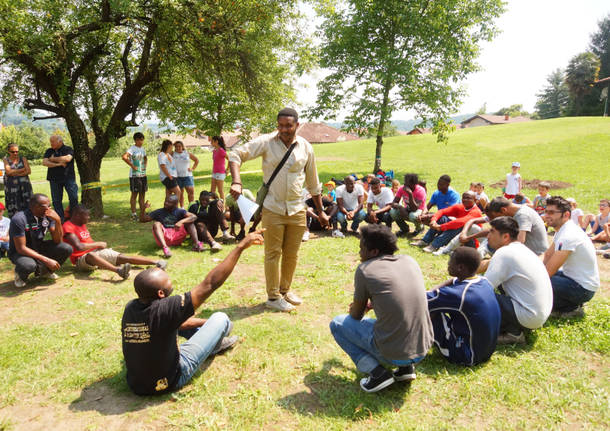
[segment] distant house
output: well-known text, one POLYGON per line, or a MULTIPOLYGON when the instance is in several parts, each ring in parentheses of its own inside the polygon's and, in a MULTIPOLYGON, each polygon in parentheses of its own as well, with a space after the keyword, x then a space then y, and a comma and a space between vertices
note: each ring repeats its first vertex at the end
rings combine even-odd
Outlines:
POLYGON ((407 133, 405 134, 410 135, 427 134, 432 132, 432 129, 430 128, 414 128, 407 133))
MULTIPOLYGON (((161 134, 157 136, 161 139, 168 139, 173 142, 182 141, 186 149, 201 148, 211 149, 212 147, 208 137, 200 131, 196 131, 188 135, 168 134, 161 134)), ((232 132, 223 132, 221 136, 223 137, 227 148, 230 148, 239 142, 241 138, 241 132, 237 131, 232 132)), ((258 133, 252 133, 251 138, 258 136, 258 133)))
POLYGON ((465 120, 461 122, 461 128, 475 127, 493 125, 514 123, 530 121, 532 120, 528 117, 521 116, 511 117, 508 115, 495 115, 479 114, 465 120))
POLYGON ((297 129, 297 134, 313 144, 341 142, 360 139, 357 135, 346 133, 324 123, 316 123, 310 122, 308 123, 304 123, 297 129))

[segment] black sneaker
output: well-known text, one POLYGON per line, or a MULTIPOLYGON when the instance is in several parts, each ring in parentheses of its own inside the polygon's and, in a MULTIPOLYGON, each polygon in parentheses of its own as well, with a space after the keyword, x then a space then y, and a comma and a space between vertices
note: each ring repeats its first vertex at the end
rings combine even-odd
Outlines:
POLYGON ((416 379, 416 375, 414 367, 415 365, 411 364, 406 366, 400 367, 392 373, 393 374, 395 381, 412 381, 416 379))
POLYGON ((129 276, 130 271, 131 267, 130 263, 124 263, 124 264, 120 266, 117 272, 118 275, 124 280, 128 278, 129 276))
POLYGON ((365 392, 370 393, 376 392, 381 390, 391 385, 395 380, 393 375, 390 371, 386 370, 376 378, 371 375, 367 377, 360 380, 360 386, 365 392))

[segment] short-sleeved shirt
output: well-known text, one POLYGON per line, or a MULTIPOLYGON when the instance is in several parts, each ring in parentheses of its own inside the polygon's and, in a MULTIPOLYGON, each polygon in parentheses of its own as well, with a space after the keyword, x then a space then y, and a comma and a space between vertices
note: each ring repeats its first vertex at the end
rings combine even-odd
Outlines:
POLYGON ((181 208, 176 208, 170 212, 164 208, 160 208, 150 213, 149 216, 154 220, 159 222, 166 228, 170 228, 174 227, 176 223, 186 217, 187 211, 181 208))
POLYGON ((130 166, 129 177, 146 177, 146 165, 145 160, 147 156, 146 151, 143 147, 139 147, 133 144, 126 152, 130 155, 131 162, 137 169, 134 171, 130 166))
POLYGON ((429 204, 434 205, 440 210, 461 202, 461 198, 459 194, 453 189, 450 186, 446 193, 443 193, 439 190, 434 191, 430 199, 429 204))
POLYGON ((545 265, 528 247, 518 241, 515 241, 498 249, 491 258, 485 276, 494 287, 502 286, 507 296, 511 298, 517 319, 522 326, 531 329, 535 329, 542 326, 550 314, 553 303, 553 293, 550 280, 545 265))
POLYGON ((64 166, 60 166, 51 168, 48 168, 47 175, 47 180, 49 181, 61 183, 71 180, 75 180, 74 161, 74 152, 72 148, 63 144, 61 147, 56 150, 49 148, 45 151, 43 158, 60 157, 68 155, 72 155, 72 160, 64 166))
POLYGON ((355 284, 354 301, 365 302, 370 299, 377 318, 374 325, 374 342, 379 351, 385 358, 393 360, 408 360, 425 356, 434 341, 434 335, 428 310, 426 294, 423 277, 419 266, 415 260, 405 255, 385 255, 367 260, 359 265, 355 274, 355 284))
POLYGON ((342 198, 343 200, 343 207, 348 211, 354 210, 358 205, 358 197, 364 196, 364 188, 359 184, 355 184, 353 189, 351 193, 347 192, 345 184, 337 187, 336 191, 336 195, 337 199, 342 198))
POLYGON ((497 338, 499 332, 501 320, 501 312, 492 287, 487 279, 480 277, 475 277, 459 281, 456 277, 450 285, 427 292, 428 306, 434 330, 435 341, 442 355, 452 362, 469 366, 483 362, 489 359, 495 350, 497 338))
POLYGON ((572 209, 571 214, 571 220, 576 224, 579 226, 580 226, 579 221, 579 217, 584 216, 584 214, 583 210, 579 208, 574 208, 576 209, 572 209))
POLYGON ((544 222, 538 213, 535 210, 523 204, 513 217, 518 224, 520 231, 527 231, 526 236, 525 245, 537 255, 543 254, 548 248, 548 239, 544 222))
MULTIPOLYGON (((80 226, 76 225, 70 221, 66 221, 63 225, 64 236, 69 233, 75 234, 81 243, 90 243, 94 242, 87 228, 86 223, 80 226)), ((80 251, 74 250, 70 257, 71 262, 76 265, 78 258, 94 250, 95 249, 89 249, 80 251)))
POLYGON ((394 197, 390 189, 383 187, 385 188, 381 188, 380 193, 376 195, 371 191, 368 195, 368 204, 377 205, 378 208, 382 208, 392 203, 394 199, 394 197))
POLYGON ((190 165, 190 159, 189 154, 185 149, 182 153, 174 152, 172 156, 173 156, 173 160, 176 168, 177 177, 193 177, 192 171, 189 171, 188 169, 190 165))
POLYGON ((505 193, 509 195, 515 195, 519 193, 520 192, 519 185, 519 180, 521 177, 519 173, 513 175, 512 173, 508 173, 507 175, 506 173, 506 182, 505 193))
POLYGON ((226 150, 219 147, 213 150, 212 156, 213 160, 213 173, 217 173, 224 174, 226 173, 226 150))
POLYGON ((546 196, 538 195, 536 195, 536 196, 533 203, 534 209, 540 214, 544 213, 545 208, 546 210, 547 201, 550 197, 551 196, 547 194, 546 196))
POLYGON ((55 222, 47 217, 38 218, 33 215, 29 208, 25 210, 17 212, 11 219, 9 230, 9 239, 10 243, 8 255, 11 256, 17 254, 14 238, 21 237, 26 237, 26 246, 31 249, 36 251, 40 251, 40 246, 47 232, 55 226, 55 222))
POLYGON ((160 179, 161 181, 166 180, 167 176, 160 167, 164 164, 167 170, 172 177, 177 177, 176 167, 172 156, 162 152, 160 152, 157 158, 158 160, 160 179))
MULTIPOLYGON (((418 209, 423 210, 426 208, 426 191, 421 185, 416 185, 413 191, 413 197, 415 201, 419 202, 418 209)), ((408 206, 409 200, 408 193, 407 193, 402 186, 397 193, 395 197, 402 198, 404 207, 408 206)))
POLYGON ((147 305, 138 299, 131 300, 125 308, 121 323, 122 341, 122 348, 127 371, 127 383, 133 392, 140 395, 148 395, 164 393, 174 388, 180 376, 179 353, 177 335, 180 325, 194 314, 194 310, 191 298, 191 292, 180 295, 154 300, 147 305))
POLYGON ((567 222, 562 225, 553 238, 553 243, 555 251, 569 251, 571 252, 561 268, 565 276, 572 279, 585 289, 595 292, 600 287, 600 278, 595 248, 592 242, 584 231, 578 226, 571 222, 567 222))
POLYGON ((6 217, 2 217, 0 220, 0 237, 3 237, 8 235, 11 221, 10 219, 6 217))

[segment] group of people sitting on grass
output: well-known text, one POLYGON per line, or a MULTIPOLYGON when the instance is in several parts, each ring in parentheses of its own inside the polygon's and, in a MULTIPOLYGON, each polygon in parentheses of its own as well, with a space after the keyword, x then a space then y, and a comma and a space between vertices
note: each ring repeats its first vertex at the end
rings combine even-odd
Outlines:
MULTIPOLYGON (((360 236, 360 263, 355 274, 355 292, 348 314, 335 317, 329 327, 337 343, 366 376, 359 384, 366 392, 376 392, 396 382, 415 379, 414 366, 423 360, 433 343, 450 362, 471 366, 488 360, 499 343, 525 343, 525 332, 541 327, 552 313, 559 317, 583 316, 583 306, 601 285, 593 240, 608 241, 608 200, 600 201, 600 214, 583 218, 595 228, 590 239, 579 220, 573 218, 574 203, 556 195, 535 200, 536 209, 502 197, 487 199, 478 185, 460 195, 450 187, 451 178, 444 174, 426 205, 426 188, 415 174, 406 174, 404 183, 394 192, 374 176, 359 183, 349 176, 324 199, 324 207, 334 226, 331 235, 338 237, 350 231, 360 236), (399 227, 398 236, 417 236, 429 225, 426 235, 410 244, 437 255, 450 254, 448 272, 451 278, 426 293, 422 271, 413 257, 397 254, 397 236, 390 230, 394 221, 399 227), (363 317, 373 308, 377 319, 363 317), (552 229, 554 235, 549 245, 547 229, 552 229), (357 230, 362 221, 369 223, 357 230)), ((224 313, 214 313, 208 320, 192 317, 196 309, 227 279, 243 251, 251 245, 263 242, 263 232, 252 229, 249 234, 235 202, 224 202, 206 190, 187 210, 180 208, 178 196, 169 194, 162 208, 148 213, 141 211, 139 220, 152 223, 153 237, 167 258, 172 255, 169 248, 191 237, 194 250, 201 251, 205 241, 213 251, 221 248, 215 239, 220 230, 224 241, 235 239, 229 232, 228 220, 241 225, 238 245, 190 292, 173 297, 165 260, 126 256, 109 248, 106 242, 94 242, 87 228, 90 212, 81 204, 69 209, 69 219, 63 223, 44 194, 33 194, 28 209, 15 213, 8 226, 8 256, 15 265, 15 285, 22 288, 31 274, 51 278, 68 257, 78 270, 106 269, 127 278, 132 264, 150 266, 135 277, 134 284, 138 298, 127 305, 122 320, 123 350, 128 371, 128 385, 137 394, 157 394, 179 388, 188 382, 203 359, 233 346, 238 338, 229 336, 233 325, 224 313), (189 339, 178 349, 176 335, 189 339)), ((316 212, 308 212, 308 229, 316 229, 316 212)))

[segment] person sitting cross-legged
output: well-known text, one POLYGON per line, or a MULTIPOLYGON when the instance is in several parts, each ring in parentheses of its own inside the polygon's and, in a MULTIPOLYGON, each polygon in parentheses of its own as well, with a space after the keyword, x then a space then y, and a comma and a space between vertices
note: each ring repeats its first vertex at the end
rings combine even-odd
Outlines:
POLYGON ((457 248, 450 257, 448 265, 448 273, 453 277, 427 293, 428 307, 433 325, 435 342, 441 354, 452 363, 470 366, 487 361, 495 350, 501 322, 501 313, 494 292, 493 288, 487 279, 476 275, 481 259, 478 252, 474 248, 462 246, 457 248))
POLYGON ((215 239, 220 227, 222 231, 222 238, 224 242, 232 241, 236 238, 229 233, 229 227, 225 217, 224 204, 222 200, 217 198, 215 193, 204 190, 199 194, 199 200, 193 203, 189 208, 189 212, 197 216, 196 226, 198 237, 210 246, 212 252, 217 252, 223 248, 215 239))
POLYGON ((46 195, 37 193, 30 198, 29 208, 23 211, 18 211, 11 219, 9 230, 9 243, 8 257, 15 266, 15 276, 14 283, 17 288, 25 287, 28 276, 33 273, 38 276, 51 279, 58 279, 56 272, 73 251, 70 245, 62 242, 63 233, 60 216, 50 208, 50 201, 46 195), (50 240, 43 239, 49 231, 51 236, 50 240))
POLYGON ((208 297, 222 285, 229 276, 237 263, 243 251, 254 244, 262 244, 263 240, 260 230, 247 235, 227 256, 224 260, 209 272, 203 281, 189 292, 179 295, 170 296, 173 290, 172 283, 167 273, 159 268, 150 268, 143 271, 134 278, 134 286, 138 297, 127 304, 124 311, 121 325, 123 354, 127 371, 126 376, 128 385, 133 392, 139 395, 155 395, 178 389, 187 384, 205 359, 211 355, 231 347, 238 341, 238 337, 228 337, 233 326, 227 315, 221 312, 213 313, 207 320, 193 317, 196 309, 206 301, 208 297), (178 346, 177 335, 184 335, 189 338, 186 342, 178 346))
POLYGON ((89 222, 90 212, 84 205, 79 204, 70 209, 70 220, 65 222, 63 226, 64 235, 62 240, 72 246, 73 252, 70 258, 71 262, 75 265, 77 270, 86 271, 92 271, 99 268, 111 271, 116 273, 124 279, 128 279, 131 265, 155 265, 160 268, 165 269, 167 262, 163 260, 154 260, 147 258, 136 256, 127 256, 117 252, 107 246, 107 242, 94 242, 87 227, 87 223, 89 222))
POLYGON ((367 208, 367 215, 366 222, 373 224, 385 223, 390 229, 393 221, 390 212, 392 208, 392 204, 394 200, 394 196, 390 188, 386 187, 381 187, 381 182, 379 178, 373 177, 369 183, 370 191, 368 195, 367 208), (374 208, 375 204, 377 207, 376 211, 374 208))
MULTIPOLYGON (((193 250, 198 251, 203 251, 203 245, 199 240, 196 228, 195 227, 196 215, 178 207, 179 197, 174 194, 170 194, 165 199, 163 208, 158 209, 147 214, 142 210, 140 217, 140 222, 148 222, 153 221, 153 235, 158 246, 162 248, 165 258, 172 257, 169 247, 179 245, 187 238, 187 231, 193 244, 193 250)), ((151 207, 147 201, 145 208, 151 207)))
POLYGON ((491 227, 488 237, 489 246, 496 250, 488 264, 485 276, 489 281, 500 293, 496 293, 496 297, 501 310, 501 325, 497 344, 525 343, 524 328, 533 329, 541 327, 549 317, 553 303, 553 293, 550 280, 543 262, 531 250, 518 240, 519 232, 519 226, 516 220, 508 216, 502 216, 493 219, 490 223, 491 227))
POLYGON ((337 204, 338 204, 337 220, 341 227, 341 231, 334 230, 333 236, 342 238, 347 231, 347 222, 352 220, 351 227, 353 233, 357 233, 359 224, 366 218, 366 213, 363 209, 363 203, 365 191, 362 185, 356 184, 352 176, 347 176, 344 180, 344 184, 340 186, 336 189, 337 204))
POLYGON ((475 196, 473 192, 468 191, 462 194, 462 202, 440 210, 433 215, 430 224, 430 228, 421 240, 410 245, 424 247, 423 251, 432 253, 436 251, 441 247, 445 246, 456 236, 460 233, 468 220, 482 217, 482 213, 475 203, 475 196))
POLYGON ((553 293, 553 311, 555 317, 579 317, 584 315, 583 304, 591 300, 600 286, 600 277, 595 247, 584 231, 570 220, 571 214, 571 206, 567 200, 559 196, 553 196, 546 200, 545 219, 548 225, 554 229, 556 233, 551 244, 545 253, 543 261, 550 277, 553 293))
POLYGON ((423 275, 416 261, 411 257, 404 255, 393 255, 397 250, 397 238, 386 225, 369 224, 361 228, 360 251, 361 264, 356 269, 354 298, 348 314, 337 316, 330 322, 330 330, 339 346, 347 353, 360 371, 369 375, 360 381, 361 388, 367 392, 376 392, 390 385, 396 381, 409 381, 415 379, 414 365, 422 360, 433 343, 434 335, 428 311, 423 275), (377 319, 363 318, 365 313, 372 308, 377 319), (387 370, 381 363, 400 368, 394 372, 387 370))

